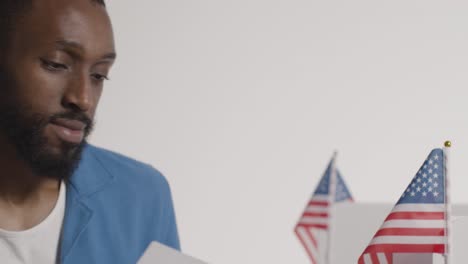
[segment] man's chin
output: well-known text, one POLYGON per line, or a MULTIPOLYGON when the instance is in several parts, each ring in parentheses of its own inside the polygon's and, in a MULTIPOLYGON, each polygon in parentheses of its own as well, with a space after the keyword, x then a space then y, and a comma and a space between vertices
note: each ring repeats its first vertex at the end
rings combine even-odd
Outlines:
POLYGON ((44 146, 36 151, 35 155, 33 157, 29 162, 32 170, 37 174, 44 177, 65 180, 71 177, 73 173, 79 164, 82 152, 87 141, 83 141, 81 144, 75 144, 64 142, 58 146, 44 146))
POLYGON ((59 157, 69 157, 74 156, 76 152, 80 150, 85 143, 84 141, 79 143, 74 143, 63 141, 62 141, 58 144, 57 144, 50 146, 45 147, 45 151, 51 155, 55 155, 59 157))

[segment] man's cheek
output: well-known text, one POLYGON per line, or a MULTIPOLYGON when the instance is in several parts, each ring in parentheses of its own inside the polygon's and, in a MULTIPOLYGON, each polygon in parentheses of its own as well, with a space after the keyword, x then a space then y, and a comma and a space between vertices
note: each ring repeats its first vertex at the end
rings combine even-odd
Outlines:
POLYGON ((25 76, 18 88, 19 88, 28 100, 42 108, 49 108, 60 104, 62 95, 64 90, 67 85, 67 80, 66 73, 56 73, 50 72, 44 69, 40 66, 36 66, 29 76, 25 76))

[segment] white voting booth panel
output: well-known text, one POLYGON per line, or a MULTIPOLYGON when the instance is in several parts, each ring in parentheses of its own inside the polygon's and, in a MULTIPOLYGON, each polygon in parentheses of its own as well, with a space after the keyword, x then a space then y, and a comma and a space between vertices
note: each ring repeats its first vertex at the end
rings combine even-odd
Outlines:
MULTIPOLYGON (((392 208, 394 204, 367 204, 353 203, 351 204, 339 204, 335 206, 332 212, 331 233, 331 249, 330 264, 352 264, 357 263, 357 260, 362 252, 366 247, 392 208)), ((453 239, 453 248, 452 263, 467 263, 468 257, 468 250, 464 249, 468 242, 468 217, 463 217, 468 215, 468 205, 454 205, 452 213, 453 221, 452 231, 453 239)), ((414 254, 399 254, 394 256, 394 264, 417 264, 411 260, 414 254)), ((443 257, 434 253, 433 257, 429 255, 427 258, 433 260, 424 264, 443 264, 443 257)))
POLYGON ((453 232, 452 230, 453 238, 453 243, 452 247, 453 251, 453 257, 451 263, 458 264, 458 263, 462 264, 468 262, 468 252, 467 248, 468 242, 468 217, 465 213, 464 216, 454 217, 453 222, 453 232))

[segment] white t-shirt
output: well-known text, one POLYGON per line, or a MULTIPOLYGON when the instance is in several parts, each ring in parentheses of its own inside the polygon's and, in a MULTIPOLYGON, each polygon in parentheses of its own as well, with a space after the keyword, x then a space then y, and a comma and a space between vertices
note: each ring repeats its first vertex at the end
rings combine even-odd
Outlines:
POLYGON ((60 235, 64 217, 66 189, 65 185, 62 181, 60 188, 58 199, 54 208, 47 218, 43 220, 40 224, 30 229, 22 231, 8 231, 0 229, 0 263, 5 264, 53 264, 57 263, 57 257, 60 235))

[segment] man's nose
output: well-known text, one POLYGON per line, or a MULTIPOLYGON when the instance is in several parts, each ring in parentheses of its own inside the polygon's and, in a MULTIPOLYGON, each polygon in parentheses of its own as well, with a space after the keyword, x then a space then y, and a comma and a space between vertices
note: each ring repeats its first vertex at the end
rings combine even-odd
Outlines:
POLYGON ((76 110, 83 112, 87 112, 92 106, 93 102, 92 84, 88 74, 81 74, 71 79, 66 88, 62 99, 62 103, 65 108, 76 110))

